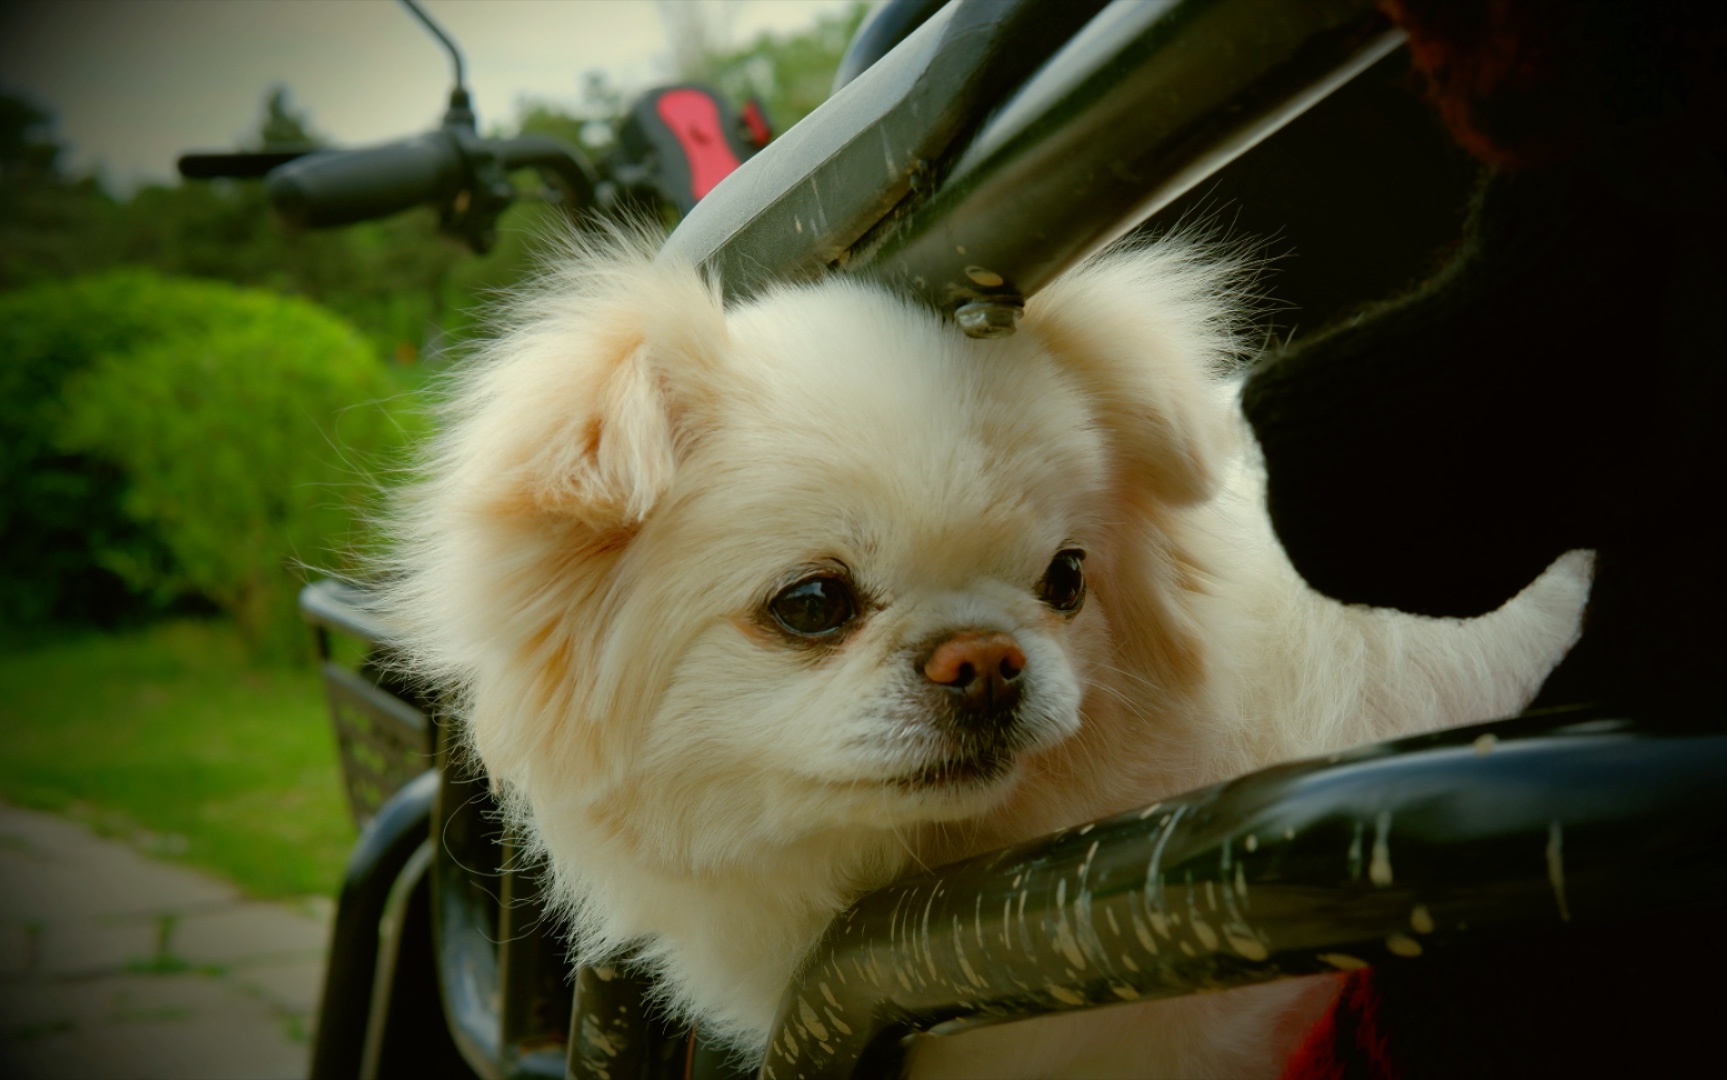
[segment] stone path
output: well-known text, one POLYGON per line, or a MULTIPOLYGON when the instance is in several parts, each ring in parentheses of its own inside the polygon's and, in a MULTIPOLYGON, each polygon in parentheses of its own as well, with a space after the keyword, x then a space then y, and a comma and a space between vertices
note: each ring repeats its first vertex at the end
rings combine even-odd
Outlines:
POLYGON ((100 838, 82 825, 47 814, 0 805, 0 1076, 25 1080, 124 1078, 172 1080, 304 1077, 309 1064, 309 1031, 320 991, 331 904, 286 905, 245 899, 232 886, 177 865, 149 859, 121 842, 100 838))

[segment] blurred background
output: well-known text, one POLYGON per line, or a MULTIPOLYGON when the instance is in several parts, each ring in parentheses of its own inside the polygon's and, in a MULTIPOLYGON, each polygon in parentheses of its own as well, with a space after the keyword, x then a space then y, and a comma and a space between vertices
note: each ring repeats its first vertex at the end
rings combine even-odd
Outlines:
MULTIPOLYGON (((0 726, 0 809, 49 812, 141 853, 208 873, 241 899, 292 903, 333 895, 355 833, 296 591, 308 580, 355 570, 370 541, 367 525, 427 422, 426 386, 480 328, 480 305, 528 273, 536 235, 555 225, 556 211, 525 198, 503 215, 494 248, 481 256, 440 235, 430 209, 337 230, 291 232, 272 219, 259 181, 180 181, 173 164, 183 151, 364 145, 435 128, 452 85, 449 58, 406 9, 394 3, 136 0, 60 3, 11 0, 0 8, 0 726)), ((609 151, 628 103, 650 85, 699 80, 737 105, 755 97, 781 132, 826 98, 842 50, 869 7, 853 0, 581 0, 575 3, 424 0, 463 52, 481 135, 556 134, 600 158, 609 151)), ((24 879, 0 867, 0 1040, 0 1067, 42 1040, 76 1036, 76 1022, 28 1015, 16 996, 43 974, 44 917, 6 899, 24 879)), ((172 952, 166 930, 146 955, 115 959, 130 974, 182 974, 195 966, 172 952)), ((41 841, 0 835, 0 858, 41 841)), ((285 1035, 305 1042, 304 1019, 284 1014, 285 1035)))

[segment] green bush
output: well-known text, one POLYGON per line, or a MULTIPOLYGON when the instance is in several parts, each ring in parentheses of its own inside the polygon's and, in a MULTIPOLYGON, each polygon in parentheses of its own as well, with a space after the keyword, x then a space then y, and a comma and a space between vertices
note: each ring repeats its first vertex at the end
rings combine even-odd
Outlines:
POLYGON ((299 653, 305 638, 293 602, 301 564, 342 569, 353 544, 362 506, 372 498, 371 471, 390 461, 416 421, 403 374, 386 366, 348 323, 309 302, 225 285, 129 272, 26 291, 0 302, 0 356, 5 372, 0 390, 21 389, 0 415, 0 442, 17 431, 23 450, 0 463, 0 488, 47 501, 45 505, 1 499, 24 517, 7 523, 38 531, 32 547, 45 548, 44 530, 71 544, 52 569, 57 580, 30 580, 30 566, 7 568, 34 591, 34 615, 77 620, 82 580, 106 580, 135 610, 154 613, 188 601, 205 601, 233 615, 247 640, 262 653, 299 653))
POLYGON ((149 273, 133 272, 45 285, 0 295, 0 538, 0 639, 29 637, 51 624, 110 626, 139 616, 148 605, 122 579, 100 568, 96 552, 122 546, 148 558, 155 541, 120 511, 124 478, 114 465, 65 450, 57 438, 66 418, 61 393, 67 379, 89 366, 93 359, 206 328, 222 308, 207 301, 216 291, 203 285, 170 285, 149 273))
POLYGON ((306 638, 294 604, 299 566, 341 567, 355 544, 357 523, 372 494, 371 471, 401 447, 406 432, 387 406, 402 388, 350 324, 306 301, 225 287, 224 316, 200 331, 100 359, 68 385, 63 445, 118 466, 128 480, 121 509, 160 543, 155 549, 115 545, 100 553, 105 567, 162 602, 185 596, 203 596, 234 616, 244 636, 267 653, 291 650, 306 638))

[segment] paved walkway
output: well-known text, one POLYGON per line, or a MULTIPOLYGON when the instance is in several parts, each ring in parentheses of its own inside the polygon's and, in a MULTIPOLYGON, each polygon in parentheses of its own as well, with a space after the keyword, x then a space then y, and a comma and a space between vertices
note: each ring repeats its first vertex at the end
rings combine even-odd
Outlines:
POLYGON ((177 865, 151 860, 118 841, 99 838, 82 825, 47 814, 0 805, 0 1076, 25 1080, 124 1078, 172 1080, 305 1077, 309 1061, 309 1031, 320 988, 331 906, 275 904, 245 899, 232 886, 177 865))

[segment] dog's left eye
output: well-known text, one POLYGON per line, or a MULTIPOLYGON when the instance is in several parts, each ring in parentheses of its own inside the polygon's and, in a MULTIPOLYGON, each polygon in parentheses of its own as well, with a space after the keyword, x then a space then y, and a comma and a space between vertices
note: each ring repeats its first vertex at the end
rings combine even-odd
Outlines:
POLYGON ((1057 553, 1046 571, 1040 590, 1042 600, 1055 610, 1070 614, 1077 611, 1084 601, 1085 583, 1082 565, 1085 553, 1077 549, 1067 549, 1057 553))
POLYGON ((840 577, 822 576, 802 580, 780 591, 769 603, 769 610, 780 626, 790 633, 802 637, 821 637, 838 630, 854 618, 857 610, 856 598, 849 584, 840 577))

